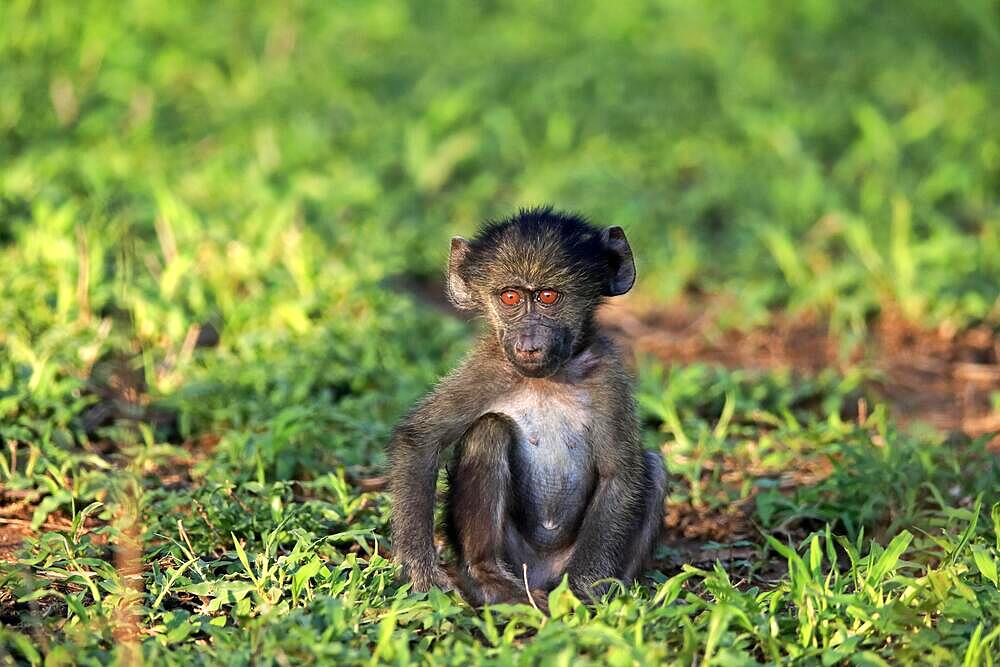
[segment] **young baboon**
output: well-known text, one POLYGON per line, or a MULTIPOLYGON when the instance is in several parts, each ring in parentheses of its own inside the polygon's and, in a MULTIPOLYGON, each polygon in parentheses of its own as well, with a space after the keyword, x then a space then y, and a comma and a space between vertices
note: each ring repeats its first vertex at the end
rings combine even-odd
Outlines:
POLYGON ((395 556, 416 590, 452 587, 448 576, 438 563, 433 542, 435 485, 442 454, 454 445, 454 456, 448 467, 447 534, 457 556, 460 588, 471 604, 526 599, 526 590, 549 591, 567 574, 573 590, 588 597, 605 589, 608 579, 632 580, 648 560, 661 523, 666 476, 662 456, 641 449, 630 378, 618 348, 599 329, 593 315, 602 298, 626 293, 636 280, 632 252, 621 227, 597 229, 578 217, 546 208, 523 210, 509 219, 487 224, 474 239, 452 238, 447 281, 448 298, 459 308, 481 312, 491 327, 461 366, 448 375, 397 425, 390 443, 391 525, 395 556))

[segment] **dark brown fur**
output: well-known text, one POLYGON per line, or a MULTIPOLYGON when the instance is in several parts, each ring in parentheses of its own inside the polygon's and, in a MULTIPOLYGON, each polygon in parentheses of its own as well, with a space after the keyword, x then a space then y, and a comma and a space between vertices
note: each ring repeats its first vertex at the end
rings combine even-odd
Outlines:
POLYGON ((603 298, 627 292, 635 276, 630 248, 620 228, 597 229, 576 217, 538 208, 488 226, 472 241, 453 239, 447 291, 457 307, 482 312, 491 328, 460 367, 448 375, 397 427, 390 442, 393 540, 396 557, 416 590, 452 585, 437 561, 433 543, 434 492, 437 473, 446 449, 456 449, 449 471, 448 536, 459 559, 460 587, 473 604, 525 599, 524 567, 530 588, 542 592, 556 586, 565 573, 576 592, 591 595, 606 586, 605 579, 633 580, 648 558, 660 526, 665 485, 663 458, 640 447, 630 378, 618 349, 596 326, 593 313, 603 298), (525 297, 517 306, 503 305, 498 295, 513 288, 525 297), (558 291, 558 301, 546 306, 536 299, 542 289, 558 291))

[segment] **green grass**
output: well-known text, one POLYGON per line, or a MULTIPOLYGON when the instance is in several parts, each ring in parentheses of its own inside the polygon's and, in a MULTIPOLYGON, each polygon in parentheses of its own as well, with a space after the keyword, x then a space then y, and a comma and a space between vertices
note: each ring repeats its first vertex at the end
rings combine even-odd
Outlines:
POLYGON ((1000 650, 1000 467, 984 443, 898 426, 884 405, 860 424, 849 409, 864 393, 864 373, 807 378, 640 361, 638 388, 646 446, 663 450, 673 477, 669 505, 703 517, 741 515, 748 530, 725 543, 699 543, 698 563, 675 540, 662 545, 660 571, 590 608, 562 588, 551 594, 548 617, 525 605, 473 611, 452 594, 410 595, 386 557, 387 497, 359 483, 381 473, 387 436, 397 417, 467 350, 473 327, 413 302, 394 275, 439 276, 450 236, 521 205, 552 202, 625 227, 638 253, 641 296, 653 300, 693 293, 736 295, 726 325, 750 326, 777 310, 818 312, 838 331, 858 336, 887 307, 928 326, 1000 325, 1000 120, 1000 18, 991 2, 895 3, 642 2, 474 7, 472 3, 295 3, 257 8, 241 3, 9 2, 0 5, 0 529, 28 532, 23 549, 0 564, 0 663, 101 664, 134 656, 165 664, 344 663, 748 664, 753 662, 988 664, 1000 650))

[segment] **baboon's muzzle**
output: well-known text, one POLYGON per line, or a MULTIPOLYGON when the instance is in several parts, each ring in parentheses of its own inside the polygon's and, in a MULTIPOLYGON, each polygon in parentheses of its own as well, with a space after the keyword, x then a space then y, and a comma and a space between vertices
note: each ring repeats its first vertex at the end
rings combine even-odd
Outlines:
POLYGON ((521 374, 530 377, 545 377, 554 373, 568 357, 571 348, 568 331, 536 320, 525 322, 523 326, 513 330, 505 337, 504 346, 507 357, 521 374))

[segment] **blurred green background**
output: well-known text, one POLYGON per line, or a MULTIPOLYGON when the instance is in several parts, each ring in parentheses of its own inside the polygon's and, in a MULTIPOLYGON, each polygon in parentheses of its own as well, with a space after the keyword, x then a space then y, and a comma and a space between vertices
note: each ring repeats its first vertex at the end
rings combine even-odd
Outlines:
POLYGON ((860 339, 885 312, 932 330, 996 329, 1000 321, 1000 6, 996 1, 775 0, 564 2, 212 2, 0 0, 0 444, 0 659, 101 664, 139 649, 146 661, 232 663, 327 659, 347 663, 508 661, 529 643, 535 661, 588 657, 603 665, 678 660, 842 660, 863 649, 867 665, 899 653, 918 663, 976 662, 997 639, 1000 599, 997 583, 1000 469, 983 444, 899 431, 882 405, 856 420, 843 412, 864 390, 861 375, 753 374, 640 360, 639 396, 646 446, 663 450, 676 482, 668 503, 677 511, 759 529, 706 534, 750 556, 638 589, 595 611, 553 598, 566 615, 541 622, 531 609, 500 610, 497 625, 442 594, 408 597, 383 557, 387 501, 377 481, 392 423, 466 351, 474 327, 413 300, 410 289, 440 280, 451 234, 471 235, 482 220, 547 202, 626 229, 640 265, 636 304, 725 302, 717 325, 744 329, 787 315, 813 317, 844 338, 860 339), (793 552, 814 529, 807 564, 793 552))
MULTIPOLYGON (((627 229, 640 251, 642 293, 667 299, 687 290, 735 293, 751 321, 769 307, 818 308, 841 326, 857 328, 889 301, 918 321, 996 322, 1000 263, 1000 99, 1000 35, 996 2, 776 2, 464 3, 33 2, 10 0, 2 7, 0 131, 2 236, 8 245, 50 229, 74 244, 73 228, 89 229, 105 246, 149 243, 157 217, 168 219, 181 251, 232 241, 246 246, 293 230, 327 263, 342 262, 364 282, 400 271, 438 274, 451 233, 469 233, 485 218, 506 215, 518 206, 548 202, 627 229)), ((188 283, 221 267, 216 260, 175 269, 178 318, 201 318, 220 313, 219 295, 191 293, 188 283)), ((51 246, 36 256, 4 256, 10 272, 40 271, 64 257, 51 246)), ((260 258, 245 259, 251 274, 263 272, 260 258)), ((138 265, 133 282, 149 277, 138 265)))

